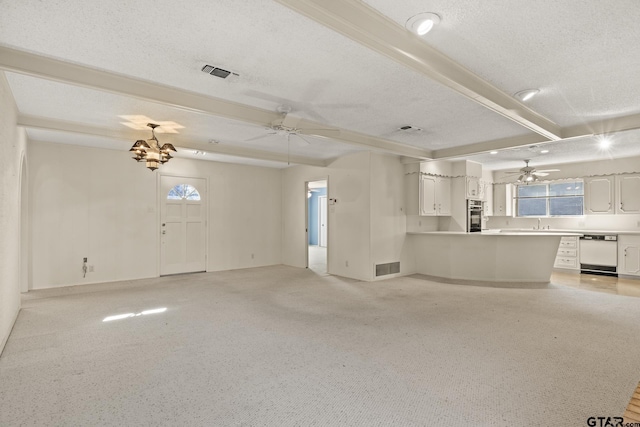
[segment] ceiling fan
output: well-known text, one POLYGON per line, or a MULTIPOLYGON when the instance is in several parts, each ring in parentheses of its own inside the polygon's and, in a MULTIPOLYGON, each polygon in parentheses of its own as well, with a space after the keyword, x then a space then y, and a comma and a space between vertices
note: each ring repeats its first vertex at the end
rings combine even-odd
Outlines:
POLYGON ((517 181, 527 183, 537 181, 541 177, 549 176, 549 172, 556 172, 560 170, 558 169, 536 170, 535 168, 529 165, 530 160, 524 160, 526 166, 517 171, 507 171, 505 177, 519 175, 517 181))
POLYGON ((284 136, 289 144, 291 141, 291 137, 297 137, 297 142, 301 145, 310 145, 310 141, 303 137, 303 135, 325 137, 329 134, 339 134, 339 129, 327 128, 310 129, 297 127, 299 122, 301 121, 301 118, 290 116, 291 107, 287 105, 282 105, 277 108, 278 113, 280 113, 281 117, 273 121, 266 129, 270 131, 269 133, 245 140, 245 142, 266 138, 273 135, 284 136))

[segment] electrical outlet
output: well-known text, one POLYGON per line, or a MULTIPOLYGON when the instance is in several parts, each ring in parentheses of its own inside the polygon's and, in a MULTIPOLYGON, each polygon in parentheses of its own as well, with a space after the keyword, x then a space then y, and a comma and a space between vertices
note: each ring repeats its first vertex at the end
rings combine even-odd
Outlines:
POLYGON ((88 268, 88 272, 94 272, 94 267, 93 265, 89 265, 88 268))
POLYGON ((419 226, 423 225, 422 224, 420 220, 419 222, 419 226))
POLYGON ((345 261, 345 267, 349 267, 349 261, 345 261))
POLYGON ((507 225, 509 225, 509 221, 507 219, 506 224, 507 225))
POLYGON ((251 257, 252 260, 253 258, 254 260, 255 256, 252 252, 251 257))

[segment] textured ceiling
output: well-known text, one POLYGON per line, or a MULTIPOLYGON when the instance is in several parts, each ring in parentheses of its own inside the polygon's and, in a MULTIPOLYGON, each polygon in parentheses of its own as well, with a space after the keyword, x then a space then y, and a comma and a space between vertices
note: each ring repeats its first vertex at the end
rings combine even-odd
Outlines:
MULTIPOLYGON (((36 1, 24 0, 17 2, 0 1, 0 46, 7 47, 271 111, 286 103, 292 109, 290 114, 335 128, 349 130, 428 150, 439 150, 533 135, 531 131, 416 71, 274 1, 256 0, 193 0, 183 4, 167 1, 84 2, 77 0, 36 1), (199 71, 207 63, 239 73, 234 81, 218 79, 199 71), (396 130, 404 124, 422 128, 421 132, 409 133, 396 130)), ((510 0, 484 2, 435 0, 428 3, 412 0, 366 0, 367 4, 401 25, 411 16, 428 10, 440 14, 443 20, 423 41, 509 95, 524 88, 539 87, 542 92, 527 105, 536 112, 563 127, 640 113, 640 86, 633 84, 640 61, 640 4, 631 0, 619 0, 614 8, 602 9, 602 2, 569 0, 563 2, 510 0)), ((118 116, 143 114, 156 120, 172 120, 186 127, 175 137, 197 148, 213 138, 230 149, 255 150, 257 159, 263 151, 325 161, 369 147, 305 135, 306 145, 294 135, 290 145, 282 135, 257 138, 270 132, 262 126, 198 112, 184 108, 15 73, 7 72, 7 77, 21 114, 90 126, 110 131, 112 136, 94 143, 118 149, 132 142, 123 138, 116 144, 112 132, 129 133, 118 116)), ((565 162, 570 153, 574 161, 592 159, 594 153, 576 139, 552 143, 559 147, 546 155, 547 162, 565 162)), ((67 132, 49 132, 28 128, 30 138, 59 143, 67 134, 69 143, 82 144, 92 138, 74 138, 67 132)), ((640 155, 635 132, 626 135, 619 155, 640 155)), ((473 157, 493 169, 514 167, 493 156, 479 154, 473 157)), ((265 165, 280 167, 283 163, 266 161, 265 165)), ((220 153, 207 157, 220 159, 220 153)))

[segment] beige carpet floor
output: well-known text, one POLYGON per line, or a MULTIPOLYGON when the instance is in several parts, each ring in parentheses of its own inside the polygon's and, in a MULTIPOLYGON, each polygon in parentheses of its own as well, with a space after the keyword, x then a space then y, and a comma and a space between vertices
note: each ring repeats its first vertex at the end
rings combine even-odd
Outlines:
POLYGON ((33 425, 92 426, 96 425, 331 426, 585 426, 589 417, 622 415, 640 378, 640 299, 551 285, 544 289, 518 289, 444 284, 412 277, 365 283, 332 276, 320 276, 309 270, 279 266, 263 268, 191 275, 31 292, 24 298, 22 310, 0 361, 0 426, 33 425), (117 315, 124 315, 106 323, 103 319, 117 315))

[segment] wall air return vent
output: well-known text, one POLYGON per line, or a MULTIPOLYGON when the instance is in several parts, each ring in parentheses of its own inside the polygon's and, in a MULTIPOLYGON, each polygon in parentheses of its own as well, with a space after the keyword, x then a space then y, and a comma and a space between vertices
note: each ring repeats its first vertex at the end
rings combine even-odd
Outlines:
POLYGON ((201 70, 206 73, 219 78, 229 80, 233 80, 239 76, 239 74, 234 72, 217 67, 210 65, 204 65, 201 70))
POLYGON ((390 263, 382 264, 377 264, 376 267, 376 277, 386 275, 392 274, 396 274, 400 272, 400 262, 394 262, 390 263))

